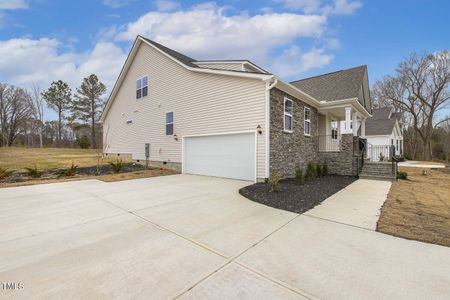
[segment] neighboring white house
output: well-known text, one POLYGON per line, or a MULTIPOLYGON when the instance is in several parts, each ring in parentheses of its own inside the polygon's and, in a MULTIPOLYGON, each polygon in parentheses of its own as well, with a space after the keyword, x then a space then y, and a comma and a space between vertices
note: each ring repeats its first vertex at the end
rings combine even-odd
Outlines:
POLYGON ((388 107, 372 109, 372 117, 366 120, 366 136, 368 145, 367 149, 368 157, 374 160, 379 160, 380 152, 385 159, 390 159, 392 146, 394 146, 394 155, 403 155, 403 149, 404 149, 402 128, 401 113, 397 112, 392 108, 388 107))
MULTIPOLYGON (((215 176, 255 181, 267 179, 273 170, 285 176, 293 176, 296 165, 304 165, 309 161, 323 161, 319 151, 329 152, 326 160, 341 154, 341 135, 346 143, 354 143, 358 129, 349 127, 352 121, 363 126, 366 118, 370 117, 371 103, 368 91, 367 68, 363 66, 333 73, 324 77, 330 85, 331 94, 313 96, 315 83, 307 79, 290 84, 247 60, 217 61, 198 61, 138 35, 105 107, 100 120, 103 125, 103 151, 105 155, 115 155, 128 156, 141 162, 148 159, 150 165, 175 169, 185 173, 215 176), (348 125, 341 131, 335 130, 336 122, 348 125), (310 87, 312 92, 304 93, 310 87), (342 82, 344 78, 351 78, 342 82)), ((352 171, 352 161, 340 160, 346 162, 348 168, 336 167, 337 172, 344 170, 349 175, 352 171)), ((354 149, 347 145, 343 149, 354 149)))

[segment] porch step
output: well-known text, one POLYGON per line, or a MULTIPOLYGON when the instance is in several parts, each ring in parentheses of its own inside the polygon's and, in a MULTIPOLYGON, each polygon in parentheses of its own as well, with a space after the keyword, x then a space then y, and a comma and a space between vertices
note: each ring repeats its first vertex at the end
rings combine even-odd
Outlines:
POLYGON ((388 180, 390 181, 395 179, 393 175, 392 174, 392 164, 388 162, 365 162, 361 172, 359 175, 359 178, 369 179, 382 180, 388 180))
POLYGON ((393 181, 396 179, 391 176, 384 176, 368 175, 360 174, 359 177, 361 179, 382 180, 383 181, 393 181))

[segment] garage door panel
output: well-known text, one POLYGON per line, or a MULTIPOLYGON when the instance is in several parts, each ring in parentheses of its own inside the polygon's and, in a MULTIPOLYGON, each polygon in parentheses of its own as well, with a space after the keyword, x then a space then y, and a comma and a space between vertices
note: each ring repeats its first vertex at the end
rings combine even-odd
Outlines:
POLYGON ((247 133, 243 134, 218 135, 212 136, 190 137, 185 138, 184 147, 184 173, 203 175, 249 180, 254 180, 255 176, 255 137, 253 133, 247 133))

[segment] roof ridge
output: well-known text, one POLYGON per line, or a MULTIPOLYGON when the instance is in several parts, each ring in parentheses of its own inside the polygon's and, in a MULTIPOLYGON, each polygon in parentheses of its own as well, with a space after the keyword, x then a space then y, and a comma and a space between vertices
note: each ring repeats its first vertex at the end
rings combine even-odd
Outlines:
POLYGON ((323 74, 317 75, 310 77, 305 78, 293 81, 289 82, 291 83, 294 83, 302 81, 325 76, 337 73, 351 70, 359 68, 366 68, 367 70, 367 65, 362 65, 358 66, 346 69, 339 70, 323 74))

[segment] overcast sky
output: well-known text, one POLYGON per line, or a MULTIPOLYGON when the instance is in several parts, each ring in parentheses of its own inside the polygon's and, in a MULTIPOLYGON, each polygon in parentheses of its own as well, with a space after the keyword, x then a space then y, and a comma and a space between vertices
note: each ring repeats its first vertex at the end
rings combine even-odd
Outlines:
MULTIPOLYGON (((52 81, 60 79, 67 81, 74 91, 83 78, 94 72, 108 87, 107 96, 115 81, 136 35, 140 34, 197 59, 248 59, 287 80, 294 80, 364 64, 368 65, 370 83, 388 74, 392 74, 400 61, 412 52, 432 52, 450 48, 448 17, 450 1, 411 0, 282 0, 241 1, 235 0, 208 2, 197 1, 103 0, 55 1, 47 0, 0 0, 0 82, 28 88, 34 83, 45 90, 52 81)), ((56 118, 55 114, 48 109, 46 119, 56 118)))

